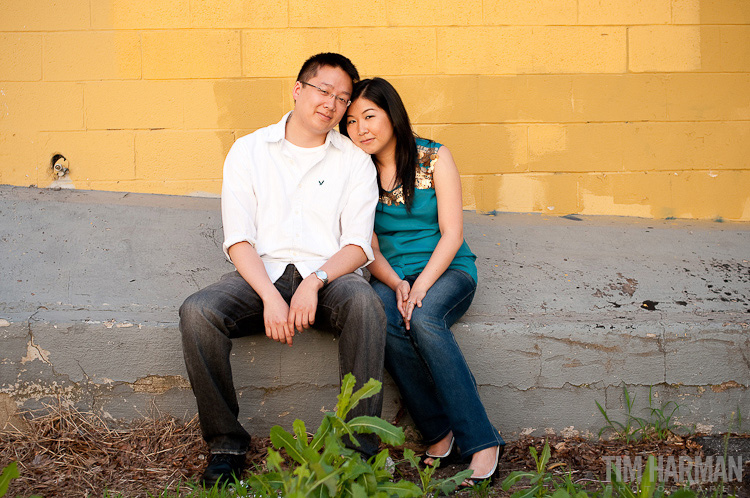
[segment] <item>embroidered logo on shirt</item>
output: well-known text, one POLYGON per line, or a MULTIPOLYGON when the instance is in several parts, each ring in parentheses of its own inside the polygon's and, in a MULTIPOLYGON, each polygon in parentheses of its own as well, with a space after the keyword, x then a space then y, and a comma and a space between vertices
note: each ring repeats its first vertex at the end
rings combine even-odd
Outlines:
POLYGON ((322 185, 323 184, 325 180, 320 180, 318 181, 319 185, 322 185))

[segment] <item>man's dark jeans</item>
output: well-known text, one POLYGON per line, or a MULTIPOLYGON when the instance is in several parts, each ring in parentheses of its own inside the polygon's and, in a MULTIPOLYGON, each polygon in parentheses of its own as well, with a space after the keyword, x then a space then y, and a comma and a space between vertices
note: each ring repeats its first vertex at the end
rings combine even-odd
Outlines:
MULTIPOLYGON (((187 298, 180 309, 180 328, 187 371, 197 402, 202 433, 212 453, 245 454, 251 437, 238 421, 239 408, 230 366, 231 339, 252 334, 264 333, 263 308, 261 298, 236 271, 223 276, 220 281, 199 291, 187 298)), ((352 372, 358 381, 355 390, 372 377, 382 382, 386 331, 386 320, 381 301, 364 278, 352 273, 335 279, 319 291, 315 326, 330 330, 339 337, 339 372, 341 379, 347 373, 352 372)), ((303 278, 293 265, 288 265, 284 274, 274 284, 288 303, 303 278)), ((349 418, 362 415, 381 416, 382 392, 363 401, 349 414, 349 418)), ((359 451, 368 456, 377 453, 377 439, 372 435, 361 435, 356 438, 361 444, 359 451)))

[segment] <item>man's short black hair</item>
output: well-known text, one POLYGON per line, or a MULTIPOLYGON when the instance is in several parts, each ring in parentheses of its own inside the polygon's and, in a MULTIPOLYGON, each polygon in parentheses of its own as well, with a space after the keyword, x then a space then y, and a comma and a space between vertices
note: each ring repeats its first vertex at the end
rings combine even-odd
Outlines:
POLYGON ((327 66, 335 68, 339 68, 349 75, 352 81, 352 84, 356 84, 359 80, 359 74, 353 63, 346 57, 340 54, 334 53, 320 53, 309 58, 303 65, 297 77, 297 81, 306 82, 317 74, 318 69, 322 66, 327 66))

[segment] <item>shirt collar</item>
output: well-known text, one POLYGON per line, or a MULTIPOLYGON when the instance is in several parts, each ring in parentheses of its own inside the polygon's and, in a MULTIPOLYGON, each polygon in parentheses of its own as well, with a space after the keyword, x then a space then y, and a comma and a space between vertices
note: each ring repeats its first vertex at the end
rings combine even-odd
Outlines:
MULTIPOLYGON (((286 123, 292 113, 292 110, 283 116, 279 122, 270 126, 266 129, 265 140, 268 142, 279 142, 285 138, 285 129, 286 123)), ((346 138, 342 136, 337 130, 332 130, 328 132, 324 145, 328 148, 329 144, 340 150, 344 150, 346 138)))

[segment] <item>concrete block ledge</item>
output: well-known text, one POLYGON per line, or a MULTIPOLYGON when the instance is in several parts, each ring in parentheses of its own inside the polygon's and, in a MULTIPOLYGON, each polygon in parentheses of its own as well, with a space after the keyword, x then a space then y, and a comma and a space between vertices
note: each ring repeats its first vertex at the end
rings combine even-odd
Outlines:
MULTIPOLYGON (((650 386, 654 407, 673 401, 681 405, 676 418, 681 424, 712 433, 725 431, 734 412, 750 413, 750 224, 583 216, 553 217, 525 214, 487 215, 465 212, 466 239, 478 257, 480 285, 472 308, 453 330, 473 370, 491 419, 507 438, 548 431, 585 434, 597 432, 605 424, 596 406, 597 401, 622 421, 623 385, 636 395, 635 415, 646 416, 650 386)), ((130 419, 151 414, 154 409, 180 417, 193 417, 196 409, 184 369, 176 311, 186 296, 234 269, 221 254, 221 220, 218 199, 68 190, 57 191, 0 186, 0 416, 0 428, 16 410, 36 409, 58 398, 113 419, 130 419)), ((234 341, 233 368, 241 402, 241 418, 252 434, 265 435, 274 423, 289 426, 296 417, 311 425, 335 405, 338 386, 335 339, 329 334, 312 331, 296 337, 291 349, 258 335, 234 341)), ((394 384, 387 378, 384 418, 394 418, 400 405, 394 384)))

